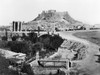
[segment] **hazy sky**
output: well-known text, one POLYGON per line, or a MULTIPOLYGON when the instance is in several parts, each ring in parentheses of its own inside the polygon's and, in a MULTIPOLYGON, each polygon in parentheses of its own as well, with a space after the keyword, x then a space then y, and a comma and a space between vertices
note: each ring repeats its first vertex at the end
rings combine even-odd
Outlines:
POLYGON ((64 11, 68 11, 69 14, 75 19, 81 21, 85 23, 92 24, 100 24, 100 0, 0 0, 0 25, 9 25, 13 20, 16 21, 25 21, 25 22, 33 20, 38 14, 42 12, 42 10, 47 10, 52 9, 63 12, 64 11))

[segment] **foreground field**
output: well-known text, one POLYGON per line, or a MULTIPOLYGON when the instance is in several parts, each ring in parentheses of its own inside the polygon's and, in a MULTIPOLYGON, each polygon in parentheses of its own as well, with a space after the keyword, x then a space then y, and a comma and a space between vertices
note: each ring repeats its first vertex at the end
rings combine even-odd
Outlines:
POLYGON ((75 36, 80 38, 85 39, 100 46, 100 31, 90 31, 86 32, 78 32, 74 34, 75 36))
MULTIPOLYGON (((75 63, 78 65, 79 65, 79 67, 75 66, 77 67, 76 70, 78 69, 80 74, 76 74, 79 75, 100 75, 100 64, 96 62, 98 59, 97 55, 96 57, 95 55, 99 53, 100 53, 99 50, 99 46, 95 44, 93 43, 95 43, 91 38, 95 39, 96 37, 96 41, 98 41, 97 38, 99 39, 99 34, 98 36, 99 32, 94 31, 92 32, 78 32, 74 34, 75 36, 71 35, 73 34, 69 32, 62 32, 58 34, 63 37, 64 39, 71 40, 66 42, 67 46, 66 44, 67 49, 65 50, 69 49, 68 50, 72 49, 71 50, 76 50, 76 49, 73 48, 76 46, 72 47, 72 46, 76 44, 76 42, 79 42, 79 47, 82 46, 86 45, 84 46, 88 47, 84 50, 86 50, 86 57, 84 59, 73 61, 75 63), (88 40, 91 41, 91 42, 86 41, 88 40), (78 36, 80 38, 77 38, 78 36), (81 42, 82 44, 83 45, 80 44, 81 42), (76 35, 77 37, 75 37, 76 35), (85 40, 86 38, 87 40, 85 40), (74 42, 75 41, 75 44, 74 42)), ((0 63, 0 68, 1 72, 0 70, 0 75, 17 75, 11 72, 7 69, 8 63, 8 61, 4 59, 1 57, 0 56, 0 61, 3 61, 1 62, 0 63)), ((67 53, 69 52, 62 52, 62 56, 63 55, 67 53)), ((82 49, 78 49, 78 50, 82 50, 83 52, 82 48, 84 47, 80 48, 82 49)))

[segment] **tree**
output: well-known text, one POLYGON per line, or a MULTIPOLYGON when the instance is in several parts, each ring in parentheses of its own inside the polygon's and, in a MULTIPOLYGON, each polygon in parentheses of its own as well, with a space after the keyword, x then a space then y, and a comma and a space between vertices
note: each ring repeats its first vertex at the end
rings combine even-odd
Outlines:
POLYGON ((63 42, 64 40, 58 35, 54 35, 53 37, 52 35, 50 46, 55 49, 59 49, 57 48, 60 47, 60 46, 63 42))
POLYGON ((37 33, 31 32, 32 33, 28 33, 29 40, 33 43, 36 43, 38 38, 37 35, 37 33))
POLYGON ((50 48, 50 44, 51 38, 52 36, 48 34, 45 34, 39 37, 39 42, 43 43, 44 48, 46 48, 46 49, 50 48))
POLYGON ((8 39, 8 33, 6 29, 5 30, 5 36, 2 37, 2 40, 7 41, 8 39))
POLYGON ((7 37, 5 36, 4 36, 0 38, 4 41, 7 41, 7 37))
POLYGON ((28 55, 30 55, 30 54, 32 51, 32 46, 31 42, 27 41, 9 41, 7 45, 10 49, 10 50, 18 53, 21 52, 19 53, 24 53, 28 55))
POLYGON ((31 66, 29 65, 31 64, 25 64, 27 63, 23 64, 23 66, 21 70, 21 72, 26 73, 29 75, 34 75, 34 73, 31 66))
POLYGON ((16 41, 19 37, 19 34, 15 34, 15 35, 11 37, 12 41, 16 41))
POLYGON ((38 43, 33 44, 32 48, 32 52, 33 56, 35 53, 39 51, 40 52, 43 47, 43 44, 40 42, 36 42, 38 43))
POLYGON ((22 40, 26 38, 27 37, 25 33, 22 33, 22 37, 21 38, 22 40))
POLYGON ((64 40, 58 35, 54 35, 54 36, 47 34, 45 34, 41 36, 40 35, 39 40, 42 44, 43 42, 44 49, 45 47, 48 51, 48 48, 50 50, 54 50, 59 48, 57 47, 61 47, 60 46, 63 42, 64 40))

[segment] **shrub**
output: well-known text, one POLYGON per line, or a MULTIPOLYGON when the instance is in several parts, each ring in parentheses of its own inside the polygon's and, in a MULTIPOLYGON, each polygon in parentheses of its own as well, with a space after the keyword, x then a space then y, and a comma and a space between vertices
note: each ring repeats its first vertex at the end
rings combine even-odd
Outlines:
POLYGON ((47 34, 41 36, 40 35, 39 40, 42 44, 43 42, 44 48, 49 49, 55 50, 56 49, 59 47, 61 47, 59 46, 63 43, 63 39, 58 35, 54 35, 54 36, 47 34))
MULTIPOLYGON (((23 73, 27 73, 27 75, 34 75, 34 73, 31 67, 30 64, 27 64, 25 63, 25 64, 24 63, 22 69, 21 69, 21 72, 23 72, 23 73)), ((25 75, 26 75, 26 74, 25 75)))
POLYGON ((6 29, 5 34, 6 35, 2 37, 2 40, 7 41, 8 39, 8 33, 6 29))
POLYGON ((23 32, 22 35, 21 39, 24 39, 26 36, 25 32, 24 34, 23 32))
POLYGON ((6 41, 2 41, 1 39, 0 44, 0 48, 8 48, 7 45, 8 42, 6 41))
POLYGON ((36 43, 38 38, 37 35, 37 33, 31 32, 32 33, 28 33, 28 37, 29 39, 32 43, 36 43))
POLYGON ((27 34, 23 33, 22 32, 22 36, 21 39, 24 40, 29 41, 29 37, 25 35, 27 34))
POLYGON ((29 41, 9 41, 7 45, 10 49, 12 51, 19 53, 19 52, 27 54, 28 56, 31 55, 29 56, 34 56, 35 55, 37 51, 41 51, 41 48, 43 48, 43 44, 39 42, 38 42, 34 44, 33 44, 29 41))
POLYGON ((38 38, 37 35, 37 33, 32 32, 27 34, 29 35, 27 36, 26 37, 25 33, 23 33, 21 39, 27 41, 31 41, 32 43, 36 43, 38 38))
POLYGON ((53 75, 66 75, 65 72, 58 69, 56 74, 53 75))
POLYGON ((39 37, 39 42, 43 43, 44 47, 44 48, 49 49, 50 48, 50 44, 51 38, 52 36, 48 34, 45 34, 39 37))
POLYGON ((53 37, 52 35, 50 46, 55 49, 59 49, 57 48, 60 47, 60 46, 63 42, 64 41, 60 36, 56 35, 54 35, 53 37))
POLYGON ((5 36, 3 36, 2 39, 3 41, 7 41, 8 38, 5 36))
POLYGON ((42 47, 43 49, 43 44, 40 42, 38 42, 33 45, 32 46, 32 55, 36 55, 34 54, 38 51, 41 51, 42 47))
POLYGON ((27 54, 31 53, 31 46, 32 46, 30 42, 26 41, 28 42, 24 41, 9 41, 7 46, 11 49, 10 50, 15 52, 19 53, 19 52, 27 54))
POLYGON ((11 37, 12 39, 12 41, 16 41, 19 37, 20 36, 16 35, 11 37))

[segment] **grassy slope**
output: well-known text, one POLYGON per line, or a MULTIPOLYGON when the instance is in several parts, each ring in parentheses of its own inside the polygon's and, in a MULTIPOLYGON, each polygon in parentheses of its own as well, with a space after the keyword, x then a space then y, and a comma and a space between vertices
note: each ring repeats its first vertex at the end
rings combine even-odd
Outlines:
POLYGON ((100 32, 96 31, 89 31, 87 32, 80 32, 74 33, 75 36, 80 38, 85 39, 100 46, 100 32))

